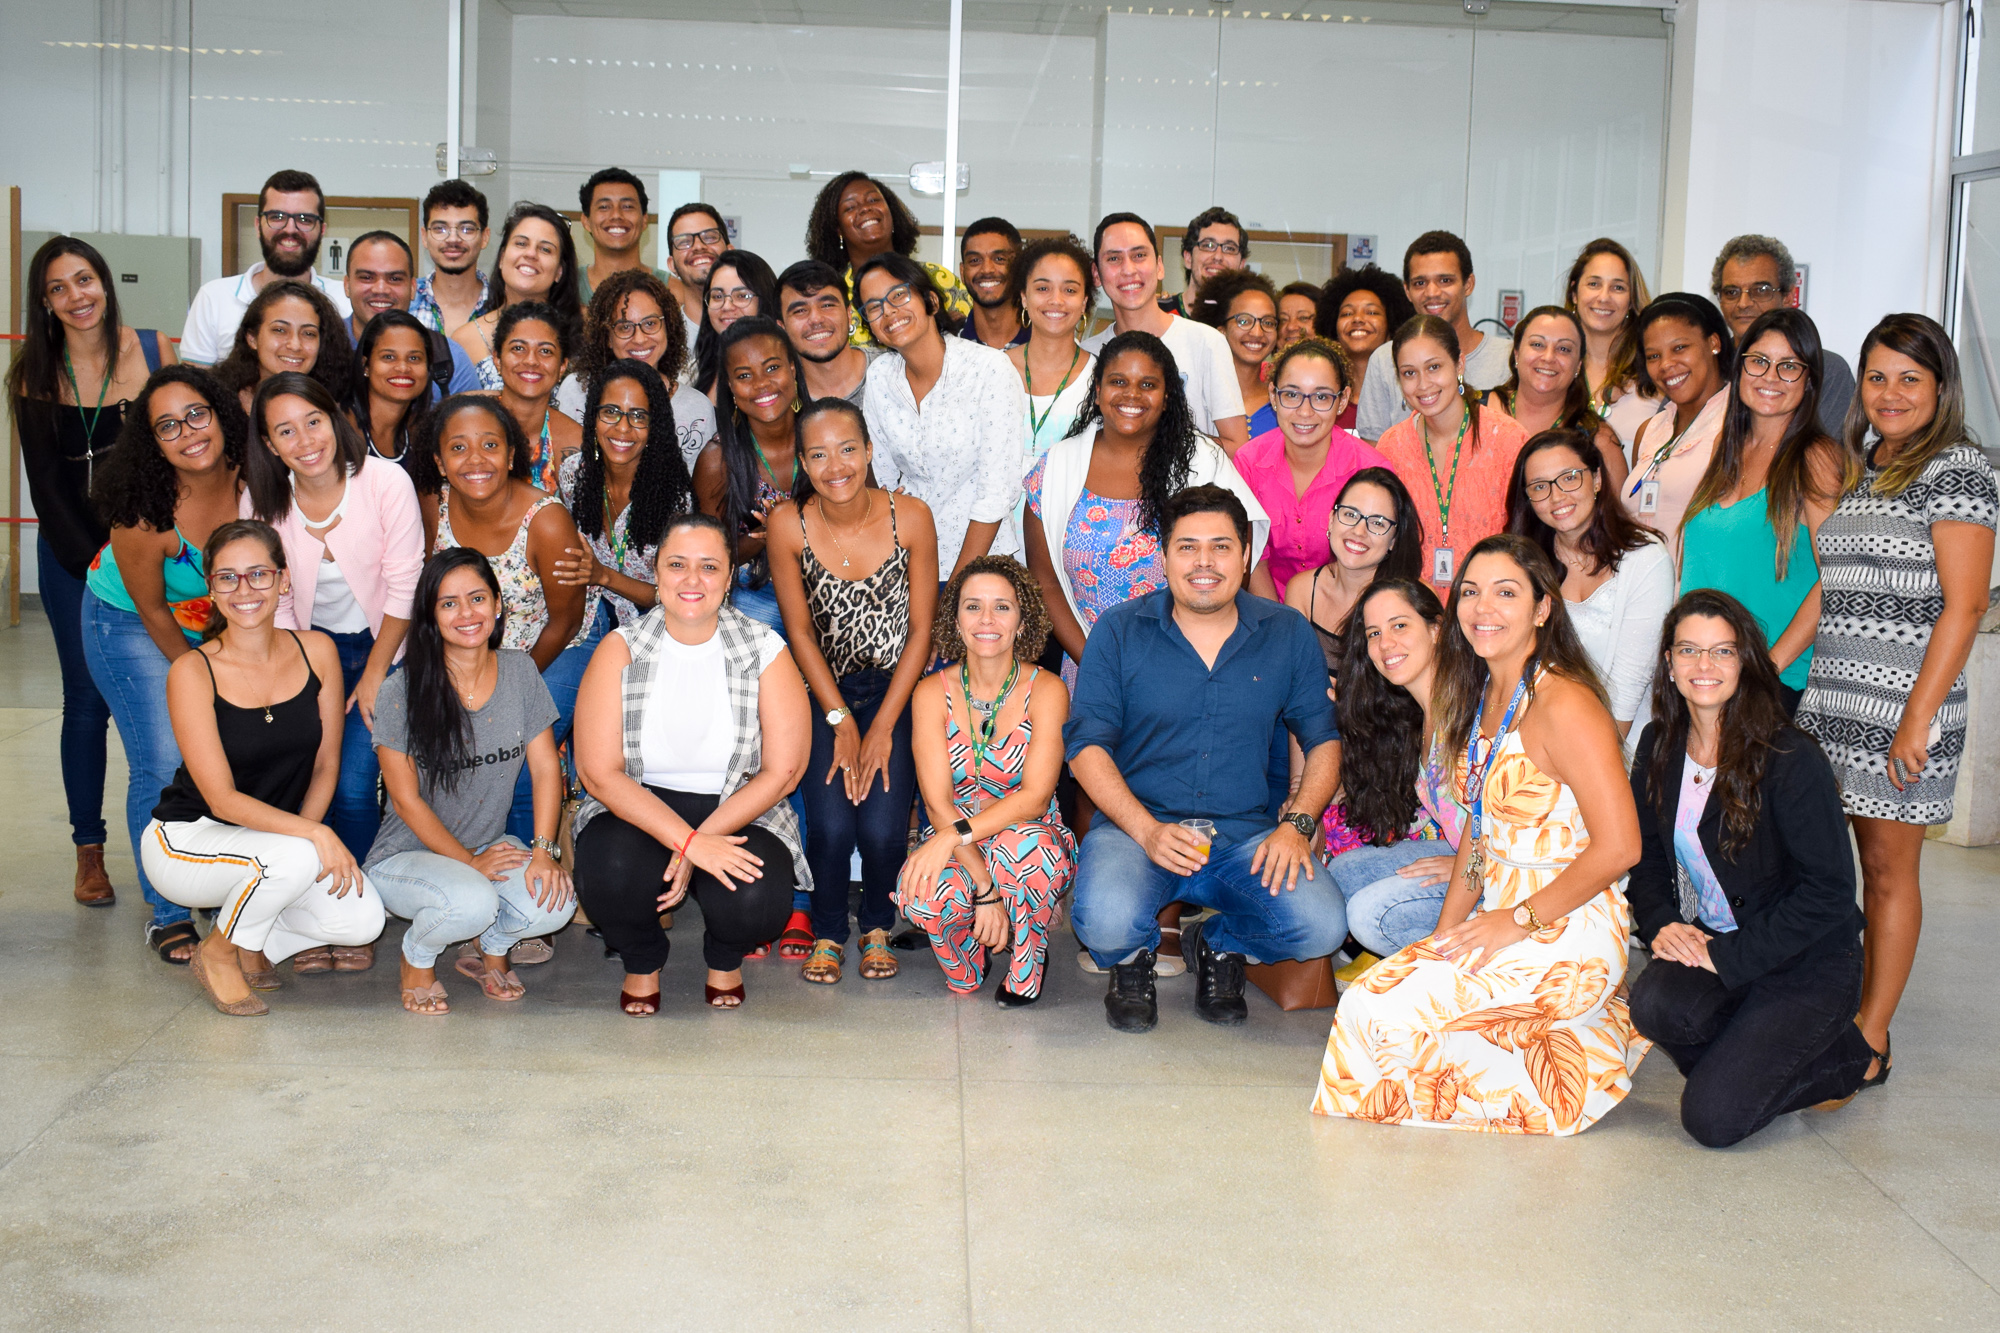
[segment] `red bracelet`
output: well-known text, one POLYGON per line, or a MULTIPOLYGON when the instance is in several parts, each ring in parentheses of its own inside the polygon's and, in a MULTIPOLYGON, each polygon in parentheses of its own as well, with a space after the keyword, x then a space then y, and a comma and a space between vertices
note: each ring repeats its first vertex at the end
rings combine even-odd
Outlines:
POLYGON ((693 838, 698 834, 698 829, 691 827, 688 835, 684 842, 676 853, 685 859, 688 849, 691 845, 693 838))

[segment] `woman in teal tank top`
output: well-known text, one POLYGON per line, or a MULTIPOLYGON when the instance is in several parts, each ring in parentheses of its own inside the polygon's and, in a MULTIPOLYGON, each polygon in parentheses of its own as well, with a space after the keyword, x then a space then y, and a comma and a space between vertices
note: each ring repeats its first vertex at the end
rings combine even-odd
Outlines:
POLYGON ((1815 324, 1802 311, 1782 308, 1761 315, 1739 341, 1721 438, 1682 520, 1680 590, 1708 587, 1730 593, 1750 610, 1770 643, 1773 662, 1779 668, 1788 712, 1795 711, 1805 684, 1820 612, 1820 584, 1811 541, 1859 471, 1843 446, 1819 432, 1817 412, 1823 374, 1821 345, 1815 324))
MULTIPOLYGON (((201 641, 212 610, 199 550, 216 527, 237 517, 247 423, 239 402, 203 368, 183 364, 163 368, 148 379, 127 413, 116 443, 96 473, 91 497, 110 528, 110 539, 87 570, 81 617, 85 661, 118 729, 128 763, 127 821, 136 863, 139 841, 153 808, 181 763, 166 705, 166 680, 169 665, 201 641)), ((185 965, 196 939, 188 910, 161 897, 140 867, 137 877, 152 912, 146 939, 164 961, 185 965)))

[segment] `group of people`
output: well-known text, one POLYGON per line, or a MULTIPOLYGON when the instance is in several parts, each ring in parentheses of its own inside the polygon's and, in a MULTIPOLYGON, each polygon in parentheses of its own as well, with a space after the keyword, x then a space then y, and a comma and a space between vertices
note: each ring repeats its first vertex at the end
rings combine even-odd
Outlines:
POLYGON ((1115 1030, 1153 1028, 1159 978, 1189 973, 1200 1018, 1243 1023, 1247 967, 1352 956, 1313 1109, 1380 1122, 1569 1135, 1616 1106, 1651 1043, 1684 1071, 1683 1124, 1703 1144, 1734 1143, 1788 1110, 1839 1103, 1890 1076, 1890 1024, 1915 957, 1923 828, 1948 818, 1967 726, 1964 668, 1986 599, 2000 497, 1965 424, 1957 359, 1944 329, 1920 314, 1885 316, 1848 366, 1789 301, 1795 269, 1779 241, 1738 236, 1715 262, 1711 292, 1650 296, 1630 251, 1610 238, 1583 247, 1560 296, 1505 329, 1472 321, 1473 256, 1442 230, 1410 243, 1398 278, 1372 266, 1280 290, 1248 266, 1252 236, 1223 208, 1198 214, 1179 239, 1183 288, 1164 297, 1161 238, 1143 217, 1110 213, 1086 243, 983 218, 963 231, 958 272, 916 260, 917 223, 889 186, 856 171, 834 178, 811 210, 803 259, 776 272, 703 203, 671 212, 660 270, 639 259, 651 205, 638 177, 610 167, 579 191, 588 267, 556 209, 515 204, 491 253, 487 200, 458 180, 423 201, 424 276, 403 236, 356 237, 339 287, 314 272, 326 209, 311 175, 280 171, 259 195, 260 264, 201 288, 179 343, 123 325, 103 257, 74 237, 44 244, 28 272, 38 314, 8 380, 40 524, 40 588, 63 668, 62 757, 82 905, 111 905, 102 810, 107 724, 119 728, 148 945, 231 1015, 263 1014, 281 974, 368 970, 388 915, 402 918, 400 993, 411 1014, 448 1012, 438 958, 503 1002, 578 915, 622 963, 621 1012, 656 1014, 674 913, 698 905, 709 1006, 745 1004, 744 961, 778 954, 815 984, 839 983, 858 931, 857 976, 881 982, 926 942, 953 992, 1034 1004, 1064 909, 1115 1030), (1627 983, 1630 937, 1652 957, 1627 983))

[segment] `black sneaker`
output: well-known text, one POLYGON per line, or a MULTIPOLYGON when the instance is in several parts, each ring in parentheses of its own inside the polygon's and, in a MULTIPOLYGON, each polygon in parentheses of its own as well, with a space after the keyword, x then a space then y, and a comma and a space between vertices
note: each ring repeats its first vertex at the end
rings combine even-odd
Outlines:
POLYGON ((1207 943, 1204 920, 1184 927, 1182 946, 1185 959, 1196 980, 1196 1006, 1198 1015, 1206 1021, 1221 1025, 1236 1025, 1247 1021, 1247 1004, 1244 998, 1245 975, 1243 955, 1216 951, 1207 943))
POLYGON ((1118 1031, 1142 1032, 1151 1030, 1157 1024, 1157 994, 1155 980, 1153 951, 1142 949, 1132 961, 1115 965, 1109 969, 1111 980, 1104 1000, 1108 1024, 1118 1031))

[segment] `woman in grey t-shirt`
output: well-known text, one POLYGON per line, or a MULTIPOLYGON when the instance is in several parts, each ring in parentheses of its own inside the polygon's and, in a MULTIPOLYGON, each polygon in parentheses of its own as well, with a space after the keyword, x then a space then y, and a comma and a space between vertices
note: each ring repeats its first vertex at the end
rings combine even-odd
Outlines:
POLYGON ((402 941, 402 1004, 412 1013, 441 1014, 449 1009, 435 970, 436 956, 454 942, 478 936, 480 957, 463 956, 456 965, 494 1000, 519 1000, 526 990, 508 964, 507 953, 516 942, 560 930, 575 912, 570 878, 556 863, 554 838, 564 792, 553 730, 558 715, 550 693, 527 653, 500 650, 505 603, 487 557, 462 546, 439 553, 426 562, 415 593, 404 667, 385 682, 378 696, 374 739, 391 804, 364 865, 389 911, 412 922, 402 941), (535 837, 529 847, 504 832, 516 781, 525 764, 533 783, 535 837))

